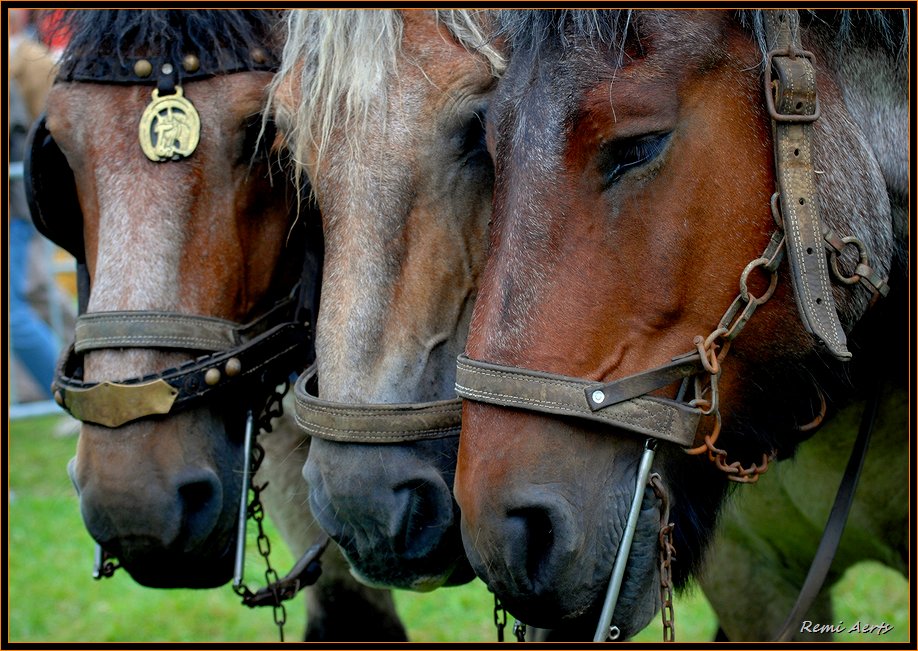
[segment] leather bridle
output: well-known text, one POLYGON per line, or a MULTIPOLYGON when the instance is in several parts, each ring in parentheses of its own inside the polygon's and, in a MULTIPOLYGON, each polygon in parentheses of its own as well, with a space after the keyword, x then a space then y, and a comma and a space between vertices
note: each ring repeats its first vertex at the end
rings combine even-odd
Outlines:
MULTIPOLYGON (((812 54, 801 49, 797 12, 766 11, 766 27, 769 43, 765 81, 765 96, 773 127, 777 190, 771 204, 777 227, 764 253, 746 266, 740 280, 740 292, 710 335, 695 337, 695 349, 673 358, 668 364, 608 383, 597 382, 458 356, 456 393, 467 400, 601 422, 623 431, 691 447, 702 416, 713 416, 719 425, 717 382, 730 343, 738 335, 755 310, 772 296, 777 280, 777 268, 786 254, 802 324, 839 360, 850 359, 832 292, 826 249, 835 257, 850 243, 856 243, 862 256, 854 276, 844 280, 859 281, 883 296, 889 289, 869 266, 863 245, 851 238, 839 238, 820 220, 812 156, 812 123, 820 116, 812 54), (771 284, 762 296, 753 296, 747 286, 747 277, 758 267, 771 274, 771 284), (657 397, 648 394, 682 379, 682 388, 676 401, 657 397)), ((758 472, 727 472, 732 479, 749 482, 758 472)), ((713 457, 713 440, 703 448, 713 457)))
MULTIPOLYGON (((74 343, 62 357, 53 386, 54 396, 59 405, 81 421, 112 428, 143 418, 173 413, 200 405, 225 393, 247 389, 247 401, 254 405, 256 395, 266 397, 272 387, 283 382, 312 355, 314 302, 318 272, 314 256, 305 255, 300 284, 250 323, 239 324, 211 317, 146 310, 117 311, 85 314, 90 282, 84 264, 79 265, 81 296, 74 343), (179 366, 141 376, 102 382, 87 382, 82 379, 82 357, 87 352, 126 348, 191 351, 200 356, 179 366)), ((277 57, 267 49, 255 48, 245 53, 234 53, 186 55, 180 62, 151 56, 122 59, 115 57, 78 57, 64 63, 57 81, 156 86, 153 97, 182 96, 182 83, 203 80, 219 74, 256 71, 276 72, 278 65, 277 57)), ((42 208, 41 184, 42 170, 39 162, 27 161, 27 187, 34 220, 44 233, 59 242, 61 236, 42 208)), ((42 156, 42 149, 53 145, 42 119, 33 132, 32 156, 42 156)), ((82 249, 82 241, 61 243, 69 249, 82 249)))
MULTIPOLYGON (((633 530, 654 456, 655 440, 679 444, 692 454, 705 453, 733 481, 754 482, 777 452, 764 452, 762 464, 744 468, 737 462, 726 463, 727 452, 715 446, 720 429, 720 414, 717 387, 723 361, 731 344, 757 308, 770 299, 776 287, 778 266, 786 256, 802 325, 839 361, 851 359, 832 292, 831 277, 847 285, 860 282, 876 295, 885 296, 889 290, 885 280, 870 267, 866 247, 854 237, 840 238, 823 224, 819 214, 812 151, 812 124, 820 115, 813 54, 801 48, 798 12, 793 11, 763 11, 768 49, 764 79, 765 102, 772 122, 776 188, 770 204, 777 228, 763 254, 745 267, 740 279, 740 292, 709 336, 694 338, 695 350, 673 358, 668 364, 608 383, 592 382, 583 379, 471 359, 461 354, 458 359, 456 391, 465 400, 599 422, 646 438, 636 485, 622 541, 618 549, 594 641, 617 638, 618 628, 611 623, 629 554, 633 530), (837 257, 848 244, 857 246, 860 259, 853 276, 845 276, 838 270, 837 257), (759 267, 770 274, 770 285, 761 296, 754 296, 747 286, 748 275, 759 267), (702 445, 692 448, 702 416, 712 416, 715 424, 702 445), (648 395, 681 380, 681 387, 675 401, 648 395)), ((867 445, 875 407, 871 399, 820 546, 795 607, 776 638, 789 640, 793 625, 811 604, 824 580, 843 531, 867 445)))
POLYGON ((341 443, 382 444, 397 444, 459 436, 461 425, 461 399, 453 399, 416 403, 382 404, 353 404, 323 400, 318 397, 318 373, 315 363, 301 375, 295 385, 295 397, 296 421, 301 430, 311 436, 341 443))

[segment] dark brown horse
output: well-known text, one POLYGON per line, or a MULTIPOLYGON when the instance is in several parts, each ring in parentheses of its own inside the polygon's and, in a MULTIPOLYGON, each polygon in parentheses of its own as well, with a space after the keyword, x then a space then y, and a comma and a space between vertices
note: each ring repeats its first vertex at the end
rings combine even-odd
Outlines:
MULTIPOLYGON (((85 294, 74 347, 64 359, 56 383, 57 401, 83 421, 76 457, 69 466, 84 521, 92 537, 141 584, 153 587, 214 587, 233 577, 244 469, 253 462, 244 455, 246 415, 270 429, 275 387, 308 360, 310 340, 303 309, 313 288, 302 282, 305 252, 320 234, 306 230, 319 216, 305 207, 295 226, 296 198, 287 168, 271 149, 275 139, 262 120, 268 85, 277 69, 283 36, 279 11, 73 11, 62 18, 71 37, 47 105, 47 117, 36 131, 31 160, 33 215, 41 230, 73 252, 86 269, 85 294)), ((354 582, 339 555, 311 598, 308 637, 328 639, 404 639, 390 599, 354 582), (353 609, 349 614, 322 606, 331 596, 353 609), (353 615, 368 623, 359 630, 349 625, 353 615)), ((279 429, 262 440, 268 457, 255 482, 271 482, 263 498, 278 512, 279 525, 300 554, 318 532, 306 505, 300 472, 307 444, 295 428, 279 429)))
POLYGON ((455 488, 466 550, 474 568, 514 614, 533 625, 550 626, 597 618, 629 512, 645 439, 656 439, 656 492, 639 485, 633 542, 612 621, 624 638, 641 629, 659 607, 658 536, 667 501, 677 554, 673 582, 679 586, 698 569, 731 478, 751 481, 775 458, 791 457, 825 395, 831 415, 881 380, 897 392, 904 388, 905 303, 906 121, 902 14, 871 12, 804 13, 798 25, 796 12, 507 12, 500 21, 511 59, 488 112, 488 141, 496 172, 490 249, 456 386, 466 400, 455 488), (876 302, 888 277, 894 293, 876 302))

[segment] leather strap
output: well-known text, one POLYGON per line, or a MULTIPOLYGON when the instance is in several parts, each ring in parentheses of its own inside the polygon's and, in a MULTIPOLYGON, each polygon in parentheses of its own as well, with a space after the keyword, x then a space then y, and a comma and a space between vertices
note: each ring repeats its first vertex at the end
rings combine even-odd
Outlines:
POLYGON ((775 641, 784 642, 789 641, 801 623, 801 619, 806 613, 820 592, 832 563, 845 527, 867 451, 880 400, 879 391, 875 390, 868 399, 862 416, 858 434, 854 444, 818 547, 796 602, 781 628, 775 637, 775 641))
POLYGON ((268 312, 250 323, 242 325, 220 318, 155 311, 114 311, 89 313, 79 316, 76 323, 74 349, 77 354, 93 350, 120 348, 144 348, 190 350, 214 352, 228 349, 238 345, 284 320, 293 311, 296 300, 293 295, 271 307, 268 312))
POLYGON ((200 50, 198 67, 190 71, 183 63, 160 55, 139 56, 120 59, 115 57, 79 56, 63 62, 56 81, 136 85, 157 85, 163 76, 173 77, 180 83, 204 80, 219 75, 241 72, 257 71, 276 72, 279 66, 278 57, 267 48, 256 48, 244 56, 200 50), (138 75, 137 62, 148 62, 150 72, 138 75))
MULTIPOLYGON (((283 323, 239 347, 198 358, 175 368, 146 376, 104 383, 125 390, 148 391, 147 385, 156 380, 161 380, 178 391, 168 413, 191 407, 231 390, 251 389, 258 390, 281 383, 289 376, 291 360, 304 359, 311 341, 311 329, 307 324, 283 323), (208 379, 208 371, 217 370, 208 379)), ((101 384, 82 381, 76 377, 82 372, 72 345, 62 359, 54 384, 55 398, 60 405, 81 420, 110 427, 117 427, 129 421, 165 412, 139 409, 127 413, 122 409, 113 410, 104 399, 86 399, 89 393, 101 384)))
POLYGON ((765 97, 772 119, 775 158, 776 180, 787 243, 786 248, 798 311, 805 328, 823 342, 836 358, 846 361, 852 357, 846 346, 846 338, 839 320, 832 290, 825 247, 825 230, 819 215, 812 150, 812 123, 820 116, 816 92, 816 77, 811 53, 802 50, 799 35, 799 17, 796 11, 765 11, 765 27, 770 49, 765 74, 765 97))
POLYGON ((315 363, 301 375, 295 386, 295 412, 296 422, 302 430, 311 436, 337 442, 382 444, 401 443, 458 436, 461 428, 462 400, 456 399, 422 403, 381 404, 353 404, 325 401, 317 397, 317 367, 315 363))
POLYGON ((237 324, 218 318, 149 311, 114 311, 85 314, 77 318, 74 348, 76 353, 102 349, 123 348, 144 348, 194 350, 213 352, 231 347, 239 343, 237 324))
MULTIPOLYGON (((692 445, 700 419, 703 414, 702 410, 671 400, 651 396, 629 397, 603 407, 593 408, 588 397, 596 390, 611 387, 617 383, 603 384, 583 379, 471 360, 463 354, 457 359, 456 393, 463 398, 491 404, 579 418, 603 423, 641 435, 675 443, 687 447, 692 445)), ((632 377, 626 378, 625 387, 636 387, 638 382, 632 377)), ((626 396, 632 392, 626 389, 622 395, 626 396)), ((647 373, 654 376, 655 369, 647 373)))
POLYGON ((590 408, 594 411, 616 404, 637 398, 672 384, 677 381, 694 376, 704 371, 704 366, 698 353, 692 354, 675 358, 668 364, 646 371, 642 372, 608 383, 589 387, 584 390, 590 408))

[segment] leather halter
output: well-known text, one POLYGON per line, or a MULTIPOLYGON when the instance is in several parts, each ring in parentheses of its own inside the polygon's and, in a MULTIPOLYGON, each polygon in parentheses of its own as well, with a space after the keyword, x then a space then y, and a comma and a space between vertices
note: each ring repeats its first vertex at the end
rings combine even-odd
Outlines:
POLYGON ((297 321, 298 291, 255 320, 243 327, 213 318, 144 311, 107 312, 80 315, 77 321, 75 342, 62 357, 54 383, 55 400, 78 420, 110 427, 116 427, 139 418, 170 413, 190 408, 232 390, 238 391, 246 387, 273 386, 285 380, 296 360, 303 359, 309 353, 312 333, 308 317, 297 321), (93 350, 145 348, 206 351, 210 353, 173 368, 148 375, 111 382, 85 382, 80 379, 82 353, 93 350), (225 334, 226 342, 215 336, 208 338, 207 329, 225 334), (188 335, 188 329, 201 328, 203 334, 199 337, 188 335))
POLYGON ((383 404, 351 404, 321 400, 318 396, 317 368, 315 364, 301 375, 295 384, 296 421, 301 430, 313 437, 345 443, 396 444, 460 436, 462 403, 459 398, 447 400, 419 403, 383 404))
MULTIPOLYGON (((801 49, 797 12, 767 11, 765 23, 769 47, 765 79, 765 96, 773 124, 777 192, 772 206, 779 229, 764 255, 747 266, 743 278, 757 263, 772 272, 786 250, 797 303, 803 325, 840 361, 850 359, 831 289, 826 249, 840 253, 846 242, 824 227, 819 216, 812 152, 812 123, 820 116, 812 54, 801 49)), ((716 355, 698 346, 698 350, 672 359, 672 363, 606 384, 482 361, 459 355, 456 390, 463 399, 603 422, 630 432, 690 447, 702 414, 719 417, 715 386, 720 373, 716 355), (711 374, 711 398, 703 399, 697 383, 694 400, 684 401, 687 380, 704 372, 711 374), (676 402, 646 395, 681 379, 684 385, 676 402), (696 407, 708 403, 704 411, 696 407)), ((773 284, 763 298, 749 297, 743 280, 740 286, 748 307, 732 327, 739 303, 735 301, 707 342, 723 337, 727 339, 720 357, 757 305, 770 298, 777 276, 773 275, 773 284)), ((864 272, 858 279, 883 296, 889 290, 863 260, 864 272)))
MULTIPOLYGON (((260 395, 281 382, 312 352, 313 329, 311 324, 316 302, 317 280, 313 257, 306 255, 299 285, 287 296, 249 324, 242 325, 216 318, 176 313, 139 310, 83 314, 88 297, 82 295, 74 343, 63 355, 52 387, 57 403, 79 420, 113 428, 141 418, 172 413, 195 406, 231 391, 260 395), (157 373, 115 381, 85 382, 82 378, 82 355, 89 351, 127 348, 182 350, 208 353, 183 364, 157 373)), ((56 81, 156 85, 160 94, 180 92, 182 81, 199 81, 220 74, 254 71, 277 71, 278 58, 266 49, 257 48, 245 53, 186 55, 181 62, 153 56, 124 59, 83 57, 65 61, 56 81)), ((81 289, 88 287, 88 277, 82 264, 81 289)), ((254 403, 252 395, 246 395, 246 403, 254 403)))

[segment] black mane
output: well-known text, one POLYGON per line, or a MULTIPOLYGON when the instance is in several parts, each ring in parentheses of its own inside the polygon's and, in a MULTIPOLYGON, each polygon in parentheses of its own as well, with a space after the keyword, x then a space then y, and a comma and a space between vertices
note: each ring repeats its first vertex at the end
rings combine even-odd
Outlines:
POLYGON ((116 57, 122 66, 131 57, 151 55, 178 61, 187 53, 198 55, 204 67, 213 70, 222 70, 233 61, 248 59, 248 53, 258 46, 279 60, 281 45, 279 37, 281 12, 269 10, 146 10, 72 10, 64 12, 56 29, 63 30, 69 39, 61 59, 61 77, 65 75, 86 58, 116 57))
MULTIPOLYGON (((627 39, 639 34, 640 13, 627 10, 504 10, 496 12, 497 33, 505 39, 511 51, 529 50, 531 54, 545 47, 566 47, 574 40, 597 41, 620 49, 627 39)), ((813 28, 832 35, 836 47, 840 49, 856 44, 882 49, 897 57, 906 56, 909 36, 908 13, 903 10, 810 10, 801 12, 801 24, 804 29, 813 28)), ((765 41, 761 10, 742 10, 736 12, 737 21, 762 45, 765 41)))

